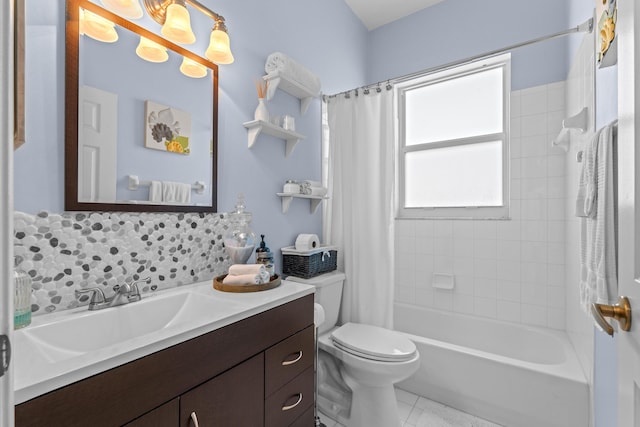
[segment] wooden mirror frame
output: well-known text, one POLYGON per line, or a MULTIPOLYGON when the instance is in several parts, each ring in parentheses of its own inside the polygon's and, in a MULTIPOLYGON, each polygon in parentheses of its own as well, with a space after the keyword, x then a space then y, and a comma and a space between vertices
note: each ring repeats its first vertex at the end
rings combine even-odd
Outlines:
POLYGON ((187 50, 87 0, 67 0, 66 20, 65 89, 65 198, 64 205, 66 211, 110 211, 133 212, 217 212, 217 139, 218 95, 218 66, 214 63, 187 50), (78 120, 80 43, 79 24, 79 11, 80 7, 102 16, 123 28, 145 37, 179 54, 203 65, 211 70, 213 82, 212 107, 212 170, 211 206, 138 204, 116 203, 78 202, 78 120))

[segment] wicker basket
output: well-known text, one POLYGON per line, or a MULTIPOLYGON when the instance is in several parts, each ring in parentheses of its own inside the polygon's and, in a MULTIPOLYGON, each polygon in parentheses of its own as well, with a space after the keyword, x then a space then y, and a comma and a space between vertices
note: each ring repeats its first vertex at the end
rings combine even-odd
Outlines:
POLYGON ((337 266, 337 247, 333 246, 322 246, 311 251, 296 251, 294 246, 289 246, 281 249, 283 256, 282 270, 284 275, 289 275, 306 279, 328 272, 336 270, 337 266))

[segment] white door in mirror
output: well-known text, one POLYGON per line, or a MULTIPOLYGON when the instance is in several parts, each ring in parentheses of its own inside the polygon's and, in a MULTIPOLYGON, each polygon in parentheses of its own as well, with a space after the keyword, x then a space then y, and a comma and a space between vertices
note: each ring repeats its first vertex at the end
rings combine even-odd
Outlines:
POLYGON ((78 202, 115 202, 116 198, 117 124, 117 109, 118 95, 88 86, 80 86, 79 91, 78 132, 79 136, 78 159, 78 202))

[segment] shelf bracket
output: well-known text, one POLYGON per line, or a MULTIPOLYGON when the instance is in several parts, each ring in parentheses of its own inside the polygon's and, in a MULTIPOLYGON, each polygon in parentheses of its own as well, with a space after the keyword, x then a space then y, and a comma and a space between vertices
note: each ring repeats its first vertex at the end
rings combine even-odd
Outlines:
POLYGON ((291 196, 281 196, 282 204, 282 210, 283 214, 287 212, 290 206, 293 199, 293 197, 291 196))
POLYGON ((310 211, 312 214, 316 212, 323 199, 311 199, 310 202, 310 211))
POLYGON ((261 132, 262 128, 262 127, 258 126, 258 127, 249 128, 248 131, 248 148, 252 148, 261 132))

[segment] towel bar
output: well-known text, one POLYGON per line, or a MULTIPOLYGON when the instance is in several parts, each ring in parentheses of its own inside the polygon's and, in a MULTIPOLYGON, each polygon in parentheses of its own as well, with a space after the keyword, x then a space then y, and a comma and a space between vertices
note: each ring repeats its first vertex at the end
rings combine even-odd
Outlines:
MULTIPOLYGON (((128 189, 134 191, 132 190, 136 190, 141 186, 150 186, 152 181, 140 181, 138 175, 128 175, 128 189)), ((199 194, 203 194, 206 188, 206 184, 202 181, 197 181, 191 185, 192 190, 199 194)))

